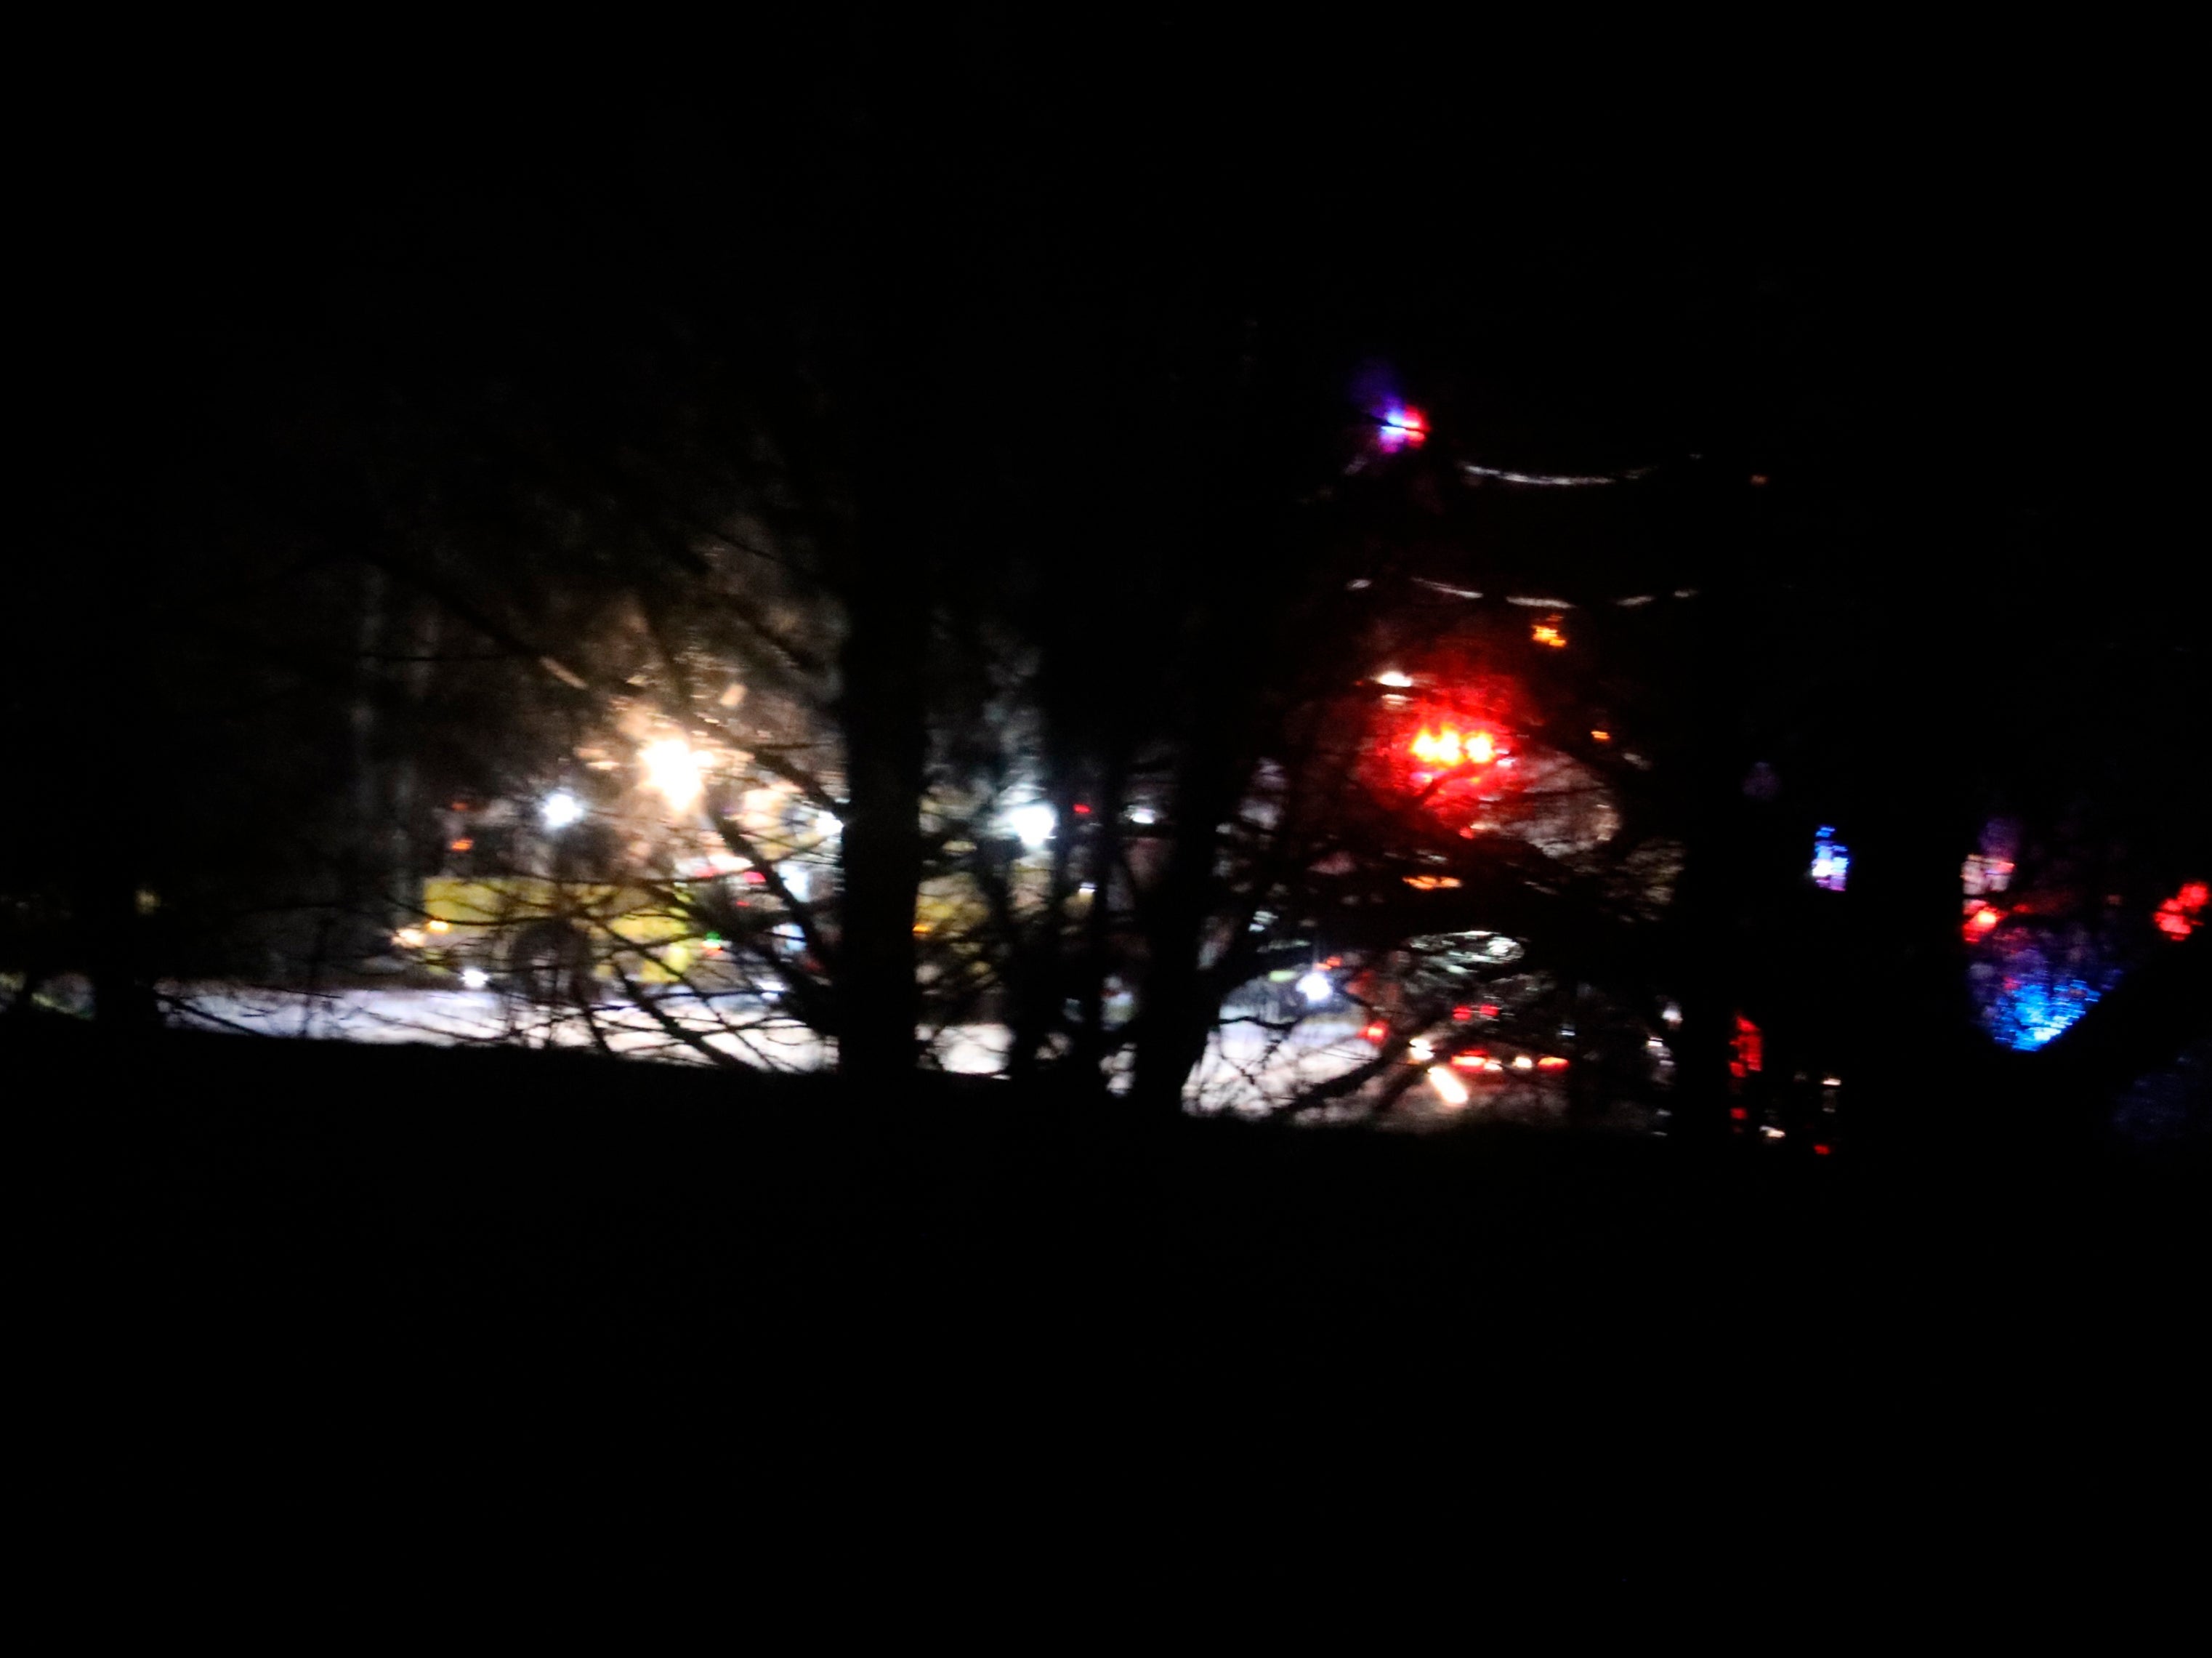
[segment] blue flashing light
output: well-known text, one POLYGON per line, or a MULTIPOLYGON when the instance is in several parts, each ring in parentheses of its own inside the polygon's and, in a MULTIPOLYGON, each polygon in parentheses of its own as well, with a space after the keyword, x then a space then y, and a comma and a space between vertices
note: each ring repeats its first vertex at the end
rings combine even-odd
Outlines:
POLYGON ((1832 826, 1824 826, 1818 830, 1811 867, 1811 877, 1814 884, 1825 890, 1841 892, 1845 891, 1850 863, 1848 847, 1832 840, 1835 831, 1832 826))
POLYGON ((2099 993, 2081 979, 2071 978, 2047 984, 2023 984, 2007 992, 1990 1011, 1987 1019, 1992 1034, 2016 1051, 2033 1051, 2043 1047, 2072 1027, 2099 998, 2099 993))
POLYGON ((2027 931, 2016 936, 2001 930, 1990 937, 1987 955, 1969 968, 1969 989, 1983 1027, 1993 1040, 2016 1051, 2031 1052, 2046 1047, 2074 1026, 2124 975, 2124 966, 2109 959, 2096 940, 2076 930, 2072 934, 2027 931))
POLYGON ((1386 408, 1379 418, 1379 442, 1385 450, 1392 451, 1408 447, 1418 448, 1427 436, 1427 422, 1419 410, 1394 404, 1386 408))

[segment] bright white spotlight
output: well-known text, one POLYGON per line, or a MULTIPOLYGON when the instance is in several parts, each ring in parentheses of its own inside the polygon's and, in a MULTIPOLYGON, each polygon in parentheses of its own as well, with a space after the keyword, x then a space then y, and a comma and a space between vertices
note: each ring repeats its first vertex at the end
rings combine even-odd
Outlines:
POLYGON ((546 796, 541 805, 542 820, 547 830, 558 831, 577 822, 584 814, 582 803, 572 794, 564 789, 556 790, 546 796))
POLYGON ((694 804, 703 792, 703 783, 700 774, 701 759, 682 739, 664 739, 648 745, 640 752, 651 785, 661 792, 672 806, 679 809, 694 804))
POLYGON ((1033 850, 1042 849, 1051 838, 1056 826, 1056 814, 1049 805, 1037 803, 1014 808, 1007 814, 1007 822, 1026 848, 1033 850))
POLYGON ((471 966, 464 969, 460 974, 461 984, 469 990, 482 990, 489 984, 489 975, 482 968, 471 966))
POLYGON ((1334 984, 1327 975, 1316 969, 1310 971, 1297 981, 1297 988, 1310 1004, 1318 1006, 1329 1001, 1334 993, 1334 984))

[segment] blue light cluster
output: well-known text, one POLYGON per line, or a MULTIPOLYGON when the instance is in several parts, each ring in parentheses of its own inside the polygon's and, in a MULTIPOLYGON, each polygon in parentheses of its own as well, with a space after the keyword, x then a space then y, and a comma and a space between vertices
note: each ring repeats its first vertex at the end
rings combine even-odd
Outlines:
POLYGON ((1814 885, 1826 890, 1841 893, 1845 890, 1850 863, 1848 848, 1833 841, 1834 828, 1824 825, 1817 832, 1810 875, 1814 885))
POLYGON ((1984 1023, 1994 1037, 2015 1051, 2032 1051, 2043 1047, 2072 1027, 2099 998, 2099 991, 2077 978, 2047 983, 2020 984, 2001 995, 1995 1006, 1984 1010, 1984 1023))
POLYGON ((1976 963, 1969 971, 1970 988, 1982 1026, 1992 1039, 2014 1051, 2027 1052, 2043 1049, 2074 1026, 2123 975, 2094 939, 2076 930, 2071 934, 2000 931, 1992 940, 1994 957, 1976 963))

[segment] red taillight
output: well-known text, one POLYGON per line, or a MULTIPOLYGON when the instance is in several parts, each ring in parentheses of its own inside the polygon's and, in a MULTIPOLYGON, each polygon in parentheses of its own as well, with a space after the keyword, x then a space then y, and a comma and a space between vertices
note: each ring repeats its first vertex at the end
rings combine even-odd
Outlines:
POLYGON ((1559 1070, 1567 1068, 1569 1061, 1564 1058, 1547 1057, 1539 1059, 1537 1068, 1540 1070, 1559 1070))
POLYGON ((1830 1145, 1824 1143, 1816 1143, 1813 1148, 1815 1155, 1824 1156, 1831 1155, 1832 1149, 1830 1145))
POLYGON ((762 870, 756 869, 748 869, 743 872, 743 879, 745 883, 750 885, 766 885, 767 877, 762 870))
POLYGON ((1476 1070, 1482 1069, 1488 1057, 1477 1050, 1455 1055, 1450 1063, 1456 1068, 1476 1070))
POLYGON ((1747 1120, 1747 1110, 1744 1107, 1732 1107, 1729 1112, 1731 1120, 1740 1122, 1747 1120))
POLYGON ((1474 1011, 1471 1006, 1457 1006, 1452 1011, 1452 1018, 1455 1022, 1468 1022, 1473 1019, 1474 1011))
POLYGON ((1370 1042, 1379 1044, 1384 1040, 1388 1034, 1388 1027, 1383 1022, 1377 1021, 1370 1024, 1364 1028, 1363 1036, 1370 1042))

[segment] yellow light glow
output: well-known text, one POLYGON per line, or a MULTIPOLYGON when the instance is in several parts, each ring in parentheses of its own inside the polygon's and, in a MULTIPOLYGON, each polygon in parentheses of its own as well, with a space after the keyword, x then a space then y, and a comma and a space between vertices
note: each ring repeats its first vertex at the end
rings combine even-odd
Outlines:
POLYGON ((393 935, 394 942, 404 948, 421 948, 426 942, 426 935, 421 929, 405 928, 398 930, 393 935))
POLYGON ((1447 1066, 1431 1066, 1427 1072, 1428 1080, 1437 1094, 1447 1104, 1456 1106, 1466 1104, 1470 1096, 1468 1090, 1447 1066))
POLYGON ((1479 730, 1465 735, 1449 726, 1434 733, 1425 727, 1416 735, 1409 750, 1415 759, 1448 769, 1465 762, 1484 765, 1497 757, 1496 745, 1488 733, 1479 730))
POLYGON ((1563 631, 1554 625, 1547 623, 1535 625, 1532 630, 1532 638, 1536 643, 1555 648, 1563 648, 1567 642, 1563 631))
POLYGON ((1612 735, 1609 730, 1594 729, 1589 733, 1593 741, 1600 743, 1609 742, 1612 739, 1612 735))
POLYGON ((450 930, 450 923, 443 919, 433 919, 428 923, 428 930, 432 933, 442 934, 450 930))
POLYGON ((681 739, 664 739, 647 745, 640 753, 647 770, 648 783, 663 795, 672 807, 682 808, 696 803, 704 790, 700 771, 701 759, 681 739))

